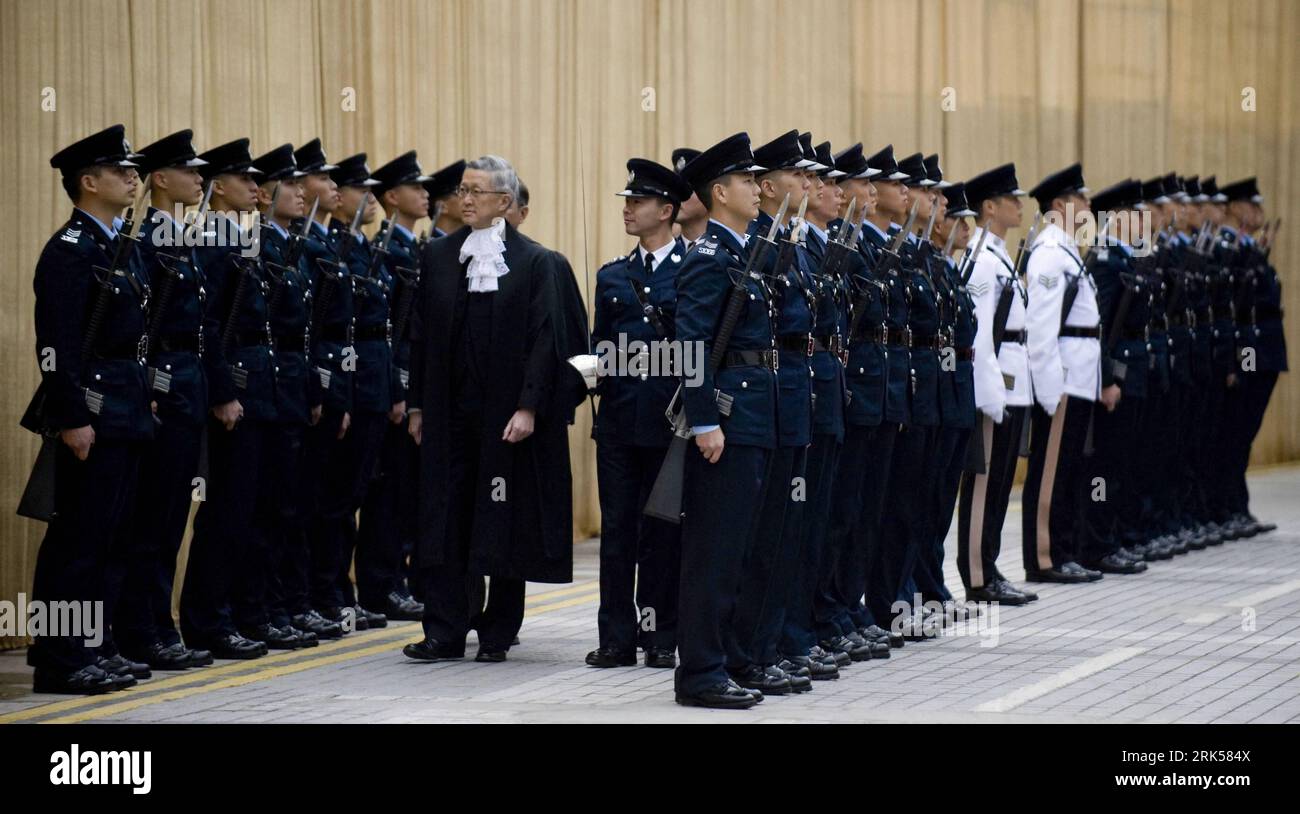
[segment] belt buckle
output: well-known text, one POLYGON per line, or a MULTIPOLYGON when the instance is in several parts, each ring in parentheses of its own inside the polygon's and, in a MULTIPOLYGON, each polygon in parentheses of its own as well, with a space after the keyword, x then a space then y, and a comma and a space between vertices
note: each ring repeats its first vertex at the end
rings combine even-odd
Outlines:
POLYGON ((141 335, 137 345, 136 354, 138 363, 143 364, 146 362, 149 348, 149 338, 147 333, 141 335))
POLYGON ((770 370, 776 372, 779 368, 779 350, 774 348, 764 352, 769 355, 770 363, 770 370))
POLYGON ((392 341, 392 324, 391 319, 386 319, 385 324, 385 335, 386 341, 391 347, 392 341))
POLYGON ((913 347, 913 335, 909 326, 905 326, 903 330, 905 345, 909 349, 913 347))
POLYGON ((351 347, 354 343, 355 323, 355 318, 352 319, 354 320, 349 322, 346 328, 346 344, 351 347))
POLYGON ((815 350, 815 341, 813 336, 811 333, 807 335, 806 350, 806 357, 812 357, 815 350))

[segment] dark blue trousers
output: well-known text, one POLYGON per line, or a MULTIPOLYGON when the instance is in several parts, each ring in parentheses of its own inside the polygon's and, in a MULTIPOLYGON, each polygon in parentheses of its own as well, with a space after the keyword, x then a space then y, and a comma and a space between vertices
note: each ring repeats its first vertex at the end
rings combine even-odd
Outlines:
POLYGON ((599 646, 625 652, 639 646, 672 651, 676 646, 677 611, 680 559, 680 526, 641 513, 663 461, 667 447, 643 447, 602 438, 597 443, 597 471, 601 513, 600 562, 600 604, 598 612, 599 646))
MULTIPOLYGON (((886 616, 878 619, 864 600, 881 567, 882 530, 894 448, 900 436, 901 427, 897 424, 883 424, 873 429, 864 459, 858 464, 866 469, 861 490, 861 509, 858 521, 850 530, 849 553, 837 574, 838 598, 848 612, 837 620, 843 634, 888 620, 886 616)), ((841 471, 850 464, 841 459, 841 471)))
POLYGON ((676 688, 685 693, 699 693, 728 680, 727 663, 732 656, 723 641, 732 628, 745 561, 765 499, 764 490, 773 451, 759 447, 727 445, 718 461, 710 464, 693 445, 687 450, 684 480, 681 570, 678 618, 679 664, 676 671, 676 688))
POLYGON ((208 426, 209 474, 207 497, 196 513, 180 606, 181 631, 188 647, 202 648, 215 637, 237 633, 232 607, 237 575, 256 565, 256 552, 261 548, 254 522, 254 514, 259 494, 259 477, 269 424, 245 419, 230 430, 212 419, 208 426))
POLYGON ((783 625, 779 648, 781 654, 788 657, 804 655, 819 641, 814 616, 814 606, 821 586, 830 534, 830 519, 835 487, 835 478, 841 445, 832 434, 815 434, 807 455, 806 476, 808 499, 802 526, 802 534, 783 625))

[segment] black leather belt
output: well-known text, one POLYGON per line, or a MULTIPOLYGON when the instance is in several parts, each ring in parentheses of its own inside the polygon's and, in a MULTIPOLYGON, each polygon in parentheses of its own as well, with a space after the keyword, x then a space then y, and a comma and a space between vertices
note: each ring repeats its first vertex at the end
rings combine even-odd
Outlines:
POLYGON ((357 326, 353 332, 353 339, 357 341, 380 340, 384 340, 388 339, 389 333, 389 326, 386 324, 375 324, 377 325, 357 326))
POLYGON ((183 334, 156 338, 153 345, 153 350, 160 353, 181 352, 199 353, 199 337, 195 334, 183 334))
POLYGON ((944 347, 943 335, 935 334, 936 335, 913 336, 911 347, 918 348, 936 350, 944 347))
POLYGON ((1017 331, 1005 331, 1002 338, 1003 343, 1024 344, 1027 342, 1027 332, 1022 329, 1017 331))
POLYGON ((314 338, 318 340, 325 341, 347 343, 352 341, 350 326, 345 324, 330 325, 322 326, 316 334, 314 338))
POLYGON ((975 354, 974 347, 969 347, 967 348, 959 348, 956 352, 957 360, 962 361, 973 361, 975 354))
POLYGON ((274 335, 274 347, 278 352, 302 353, 306 353, 306 337, 301 334, 292 334, 288 335, 274 335))
POLYGON ((878 326, 869 330, 859 330, 852 338, 852 342, 861 342, 865 341, 877 344, 885 344, 888 338, 888 332, 886 328, 882 326, 878 326))
POLYGON ((249 330, 235 333, 233 344, 238 348, 261 346, 266 346, 269 344, 267 335, 265 330, 249 330))
POLYGON ((774 372, 779 368, 778 353, 774 348, 773 350, 750 350, 728 351, 725 355, 723 362, 724 367, 761 367, 774 372))
POLYGON ((1088 327, 1080 326, 1065 326, 1060 329, 1060 337, 1091 338, 1100 338, 1100 326, 1094 326, 1088 327))
POLYGON ((103 360, 137 360, 140 346, 138 341, 124 342, 99 348, 93 354, 95 358, 103 360))
POLYGON ((886 335, 886 340, 887 344, 907 347, 911 347, 911 333, 906 329, 888 329, 886 335))
POLYGON ((814 352, 813 339, 810 334, 793 334, 789 335, 778 336, 776 342, 778 349, 790 352, 802 353, 809 356, 814 352))

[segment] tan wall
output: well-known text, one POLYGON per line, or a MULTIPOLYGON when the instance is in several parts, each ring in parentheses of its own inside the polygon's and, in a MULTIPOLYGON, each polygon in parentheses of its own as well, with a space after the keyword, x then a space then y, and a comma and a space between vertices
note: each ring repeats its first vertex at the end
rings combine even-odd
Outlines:
MULTIPOLYGON (((16 422, 38 378, 33 347, 31 275, 39 249, 70 209, 46 160, 59 148, 92 131, 120 121, 137 147, 183 127, 193 127, 200 150, 245 135, 257 151, 319 135, 334 159, 366 149, 373 167, 405 149, 418 148, 425 168, 492 151, 512 159, 532 191, 532 214, 524 230, 567 254, 580 274, 628 248, 616 198, 627 158, 638 154, 665 162, 676 145, 703 147, 742 128, 761 141, 797 125, 841 147, 861 138, 871 150, 890 140, 899 152, 940 151, 947 174, 957 179, 1014 159, 1023 185, 1080 158, 1094 190, 1128 175, 1147 177, 1161 172, 1216 173, 1221 182, 1256 173, 1272 210, 1290 221, 1274 257, 1289 278, 1299 233, 1290 203, 1300 192, 1297 43, 1300 39, 1300 4, 1283 0, 878 0, 441 0, 220 0, 3 0, 0 14, 0 344, 0 599, 27 589, 43 527, 12 514, 38 444, 16 422), (1242 112, 1241 92, 1256 88, 1257 111, 1242 112), (56 111, 42 111, 42 88, 54 88, 56 111), (956 91, 956 110, 940 109, 945 86, 956 91), (355 112, 342 110, 344 88, 355 89, 355 112), (643 88, 654 88, 656 110, 643 110, 643 88)), ((1255 449, 1257 463, 1300 456, 1300 383, 1284 376, 1255 449)), ((572 431, 577 532, 599 528, 588 411, 572 431)), ((1300 284, 1286 288, 1291 313, 1299 313, 1300 284)), ((1300 350, 1295 319, 1288 326, 1292 348, 1300 350)))

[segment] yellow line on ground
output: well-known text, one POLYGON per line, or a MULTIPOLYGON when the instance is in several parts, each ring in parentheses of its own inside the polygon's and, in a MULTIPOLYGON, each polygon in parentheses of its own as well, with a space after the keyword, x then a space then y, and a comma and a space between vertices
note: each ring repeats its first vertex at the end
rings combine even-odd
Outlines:
MULTIPOLYGON (((150 681, 137 690, 151 692, 200 684, 217 677, 227 676, 250 670, 255 671, 288 663, 315 659, 360 645, 401 638, 409 630, 418 630, 417 626, 397 622, 397 627, 353 634, 343 639, 322 641, 319 647, 277 653, 255 660, 233 662, 216 666, 191 670, 175 675, 150 681)), ((81 696, 0 715, 0 724, 21 722, 65 711, 103 703, 106 696, 81 696)), ((538 603, 529 607, 548 607, 539 601, 598 588, 598 581, 592 580, 551 591, 534 594, 527 597, 525 602, 538 603)))
MULTIPOLYGON (((69 723, 105 717, 152 704, 275 678, 281 676, 390 651, 394 647, 393 640, 409 636, 409 641, 419 641, 421 631, 417 625, 405 625, 348 641, 341 640, 328 650, 296 651, 253 661, 202 669, 186 675, 147 684, 139 688, 150 693, 121 701, 108 701, 117 696, 89 696, 39 706, 0 716, 0 723, 17 722, 90 706, 83 712, 41 721, 45 723, 69 723), (206 681, 216 676, 237 672, 251 666, 252 670, 215 681, 206 681), (345 643, 363 646, 347 648, 340 646, 345 643)), ((535 605, 525 611, 525 618, 591 602, 599 598, 599 590, 557 601, 535 605)), ((565 589, 534 595, 533 599, 573 593, 577 585, 565 589)))

